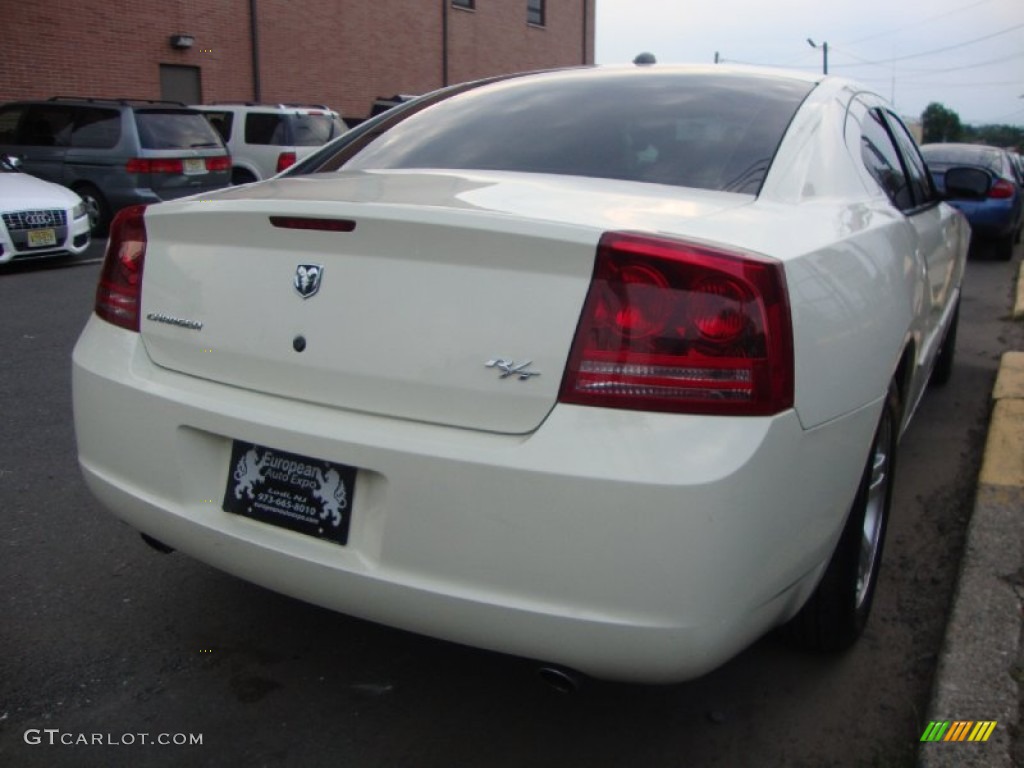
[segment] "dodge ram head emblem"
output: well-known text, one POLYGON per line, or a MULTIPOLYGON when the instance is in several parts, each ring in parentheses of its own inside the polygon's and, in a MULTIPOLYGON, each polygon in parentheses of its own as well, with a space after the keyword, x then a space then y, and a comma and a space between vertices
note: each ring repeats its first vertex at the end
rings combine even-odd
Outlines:
POLYGON ((307 299, 315 295, 319 290, 324 269, 322 265, 306 264, 301 264, 297 266, 293 282, 293 286, 302 298, 307 299))

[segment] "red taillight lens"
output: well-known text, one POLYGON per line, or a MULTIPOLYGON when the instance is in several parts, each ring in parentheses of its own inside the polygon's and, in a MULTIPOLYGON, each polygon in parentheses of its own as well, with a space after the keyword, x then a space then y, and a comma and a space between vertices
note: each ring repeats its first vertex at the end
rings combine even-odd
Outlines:
POLYGON ((595 269, 561 387, 559 401, 572 404, 684 413, 768 415, 787 409, 793 404, 793 359, 790 311, 782 264, 758 257, 726 252, 670 239, 608 232, 599 245, 595 269))
POLYGON ((155 158, 151 159, 143 158, 132 158, 126 165, 127 172, 138 173, 157 173, 180 174, 184 172, 183 161, 179 158, 155 158))
POLYGON ((117 326, 137 332, 140 328, 141 284, 147 239, 144 220, 145 206, 139 205, 123 209, 117 214, 112 223, 106 252, 97 287, 94 310, 99 317, 117 326))
POLYGON ((210 172, 215 172, 226 171, 230 169, 231 165, 230 157, 227 155, 221 155, 206 158, 206 169, 210 172))
POLYGON ((996 199, 1007 199, 1012 198, 1016 190, 1016 186, 1013 182, 1003 179, 997 179, 990 189, 989 197, 996 199))
POLYGON ((296 152, 283 152, 279 154, 276 168, 277 172, 281 172, 296 163, 296 152))

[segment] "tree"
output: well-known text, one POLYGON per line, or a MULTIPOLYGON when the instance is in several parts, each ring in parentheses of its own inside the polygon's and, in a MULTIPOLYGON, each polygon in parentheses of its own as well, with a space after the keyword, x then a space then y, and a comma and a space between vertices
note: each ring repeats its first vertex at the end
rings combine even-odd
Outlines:
POLYGON ((980 143, 1012 149, 1024 148, 1024 129, 1018 126, 1002 125, 984 125, 970 128, 970 141, 974 143, 980 143))
POLYGON ((959 116, 956 112, 937 102, 931 102, 922 113, 922 121, 923 143, 944 142, 954 142, 961 139, 963 131, 959 116))

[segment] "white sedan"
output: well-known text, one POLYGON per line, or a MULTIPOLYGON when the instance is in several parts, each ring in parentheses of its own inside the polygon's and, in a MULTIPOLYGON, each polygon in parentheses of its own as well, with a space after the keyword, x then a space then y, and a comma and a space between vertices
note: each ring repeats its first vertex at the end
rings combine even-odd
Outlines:
POLYGON ((854 642, 868 620, 890 508, 897 443, 929 381, 949 377, 969 229, 961 215, 938 198, 912 137, 883 99, 846 80, 749 69, 653 66, 513 76, 432 93, 365 123, 274 181, 122 212, 113 228, 94 309, 73 355, 74 411, 81 469, 96 497, 145 536, 266 587, 352 615, 609 679, 665 683, 700 676, 783 623, 803 646, 838 650, 854 642))
POLYGON ((65 187, 20 172, 15 163, 5 157, 0 157, 0 264, 11 261, 48 256, 80 255, 90 245, 89 222, 84 203, 78 195, 65 187))

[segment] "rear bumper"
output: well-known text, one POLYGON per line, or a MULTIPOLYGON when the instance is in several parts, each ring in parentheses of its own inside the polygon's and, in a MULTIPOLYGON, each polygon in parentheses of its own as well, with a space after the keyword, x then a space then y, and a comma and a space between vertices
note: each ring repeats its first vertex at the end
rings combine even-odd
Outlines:
POLYGON ((804 431, 792 411, 772 418, 718 418, 632 413, 557 405, 539 431, 525 437, 487 434, 346 412, 230 388, 154 367, 137 336, 92 317, 74 350, 73 392, 80 463, 88 485, 101 501, 129 524, 205 562, 272 589, 349 614, 449 640, 565 665, 599 677, 657 683, 691 678, 713 669, 795 612, 811 592, 834 544, 854 493, 878 414, 877 403, 812 431, 804 431), (233 438, 359 467, 349 545, 341 547, 221 511, 233 438))
POLYGON ((973 203, 969 201, 955 201, 954 205, 966 215, 973 235, 984 238, 995 239, 1011 236, 1021 224, 1021 213, 1019 204, 1015 205, 1012 200, 1004 201, 987 201, 983 203, 973 203))

